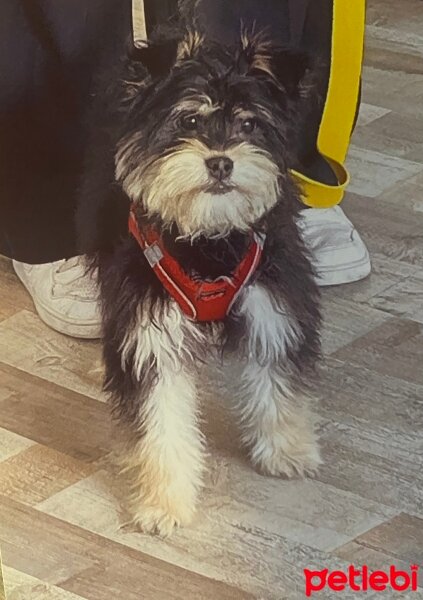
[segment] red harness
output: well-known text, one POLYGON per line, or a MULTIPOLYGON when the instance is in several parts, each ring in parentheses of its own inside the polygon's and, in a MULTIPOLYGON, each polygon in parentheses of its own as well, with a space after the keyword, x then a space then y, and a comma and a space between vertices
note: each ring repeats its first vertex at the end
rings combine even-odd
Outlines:
POLYGON ((221 320, 227 316, 243 288, 245 287, 258 267, 262 255, 265 236, 260 236, 254 233, 247 253, 231 277, 222 277, 212 281, 194 279, 187 275, 176 260, 169 254, 156 230, 151 226, 142 231, 132 209, 129 218, 129 230, 139 244, 156 275, 164 287, 179 305, 184 313, 191 319, 197 321, 206 322, 221 320))

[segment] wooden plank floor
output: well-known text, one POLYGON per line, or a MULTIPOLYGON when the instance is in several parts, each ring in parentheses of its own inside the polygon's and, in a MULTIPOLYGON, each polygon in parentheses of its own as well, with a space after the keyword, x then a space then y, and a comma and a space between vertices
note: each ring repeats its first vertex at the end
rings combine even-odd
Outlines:
MULTIPOLYGON (((325 324, 319 424, 326 462, 315 481, 281 481, 256 475, 234 443, 223 407, 213 398, 208 399, 211 454, 208 480, 196 522, 165 542, 122 528, 122 517, 104 461, 109 448, 110 422, 98 375, 99 344, 68 339, 48 329, 39 320, 26 293, 14 275, 9 261, 0 258, 0 539, 8 600, 252 599, 275 600, 304 598, 302 569, 344 567, 352 563, 378 568, 423 563, 423 91, 423 3, 419 0, 369 0, 368 33, 362 111, 348 161, 354 180, 343 207, 361 232, 373 255, 373 274, 367 281, 328 290, 324 292, 325 324)), ((339 594, 335 597, 352 598, 357 594, 339 594)), ((423 598, 423 588, 411 597, 423 598)))

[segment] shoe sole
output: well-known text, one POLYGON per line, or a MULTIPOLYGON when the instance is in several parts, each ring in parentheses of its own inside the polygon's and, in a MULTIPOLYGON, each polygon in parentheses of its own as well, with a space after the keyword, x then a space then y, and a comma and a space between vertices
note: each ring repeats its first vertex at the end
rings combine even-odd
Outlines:
POLYGON ((19 263, 13 262, 13 266, 16 274, 23 285, 31 297, 37 313, 42 321, 48 326, 58 332, 69 337, 84 339, 99 339, 102 337, 99 329, 99 324, 87 323, 81 323, 75 324, 64 321, 59 318, 43 305, 34 299, 33 292, 30 285, 27 283, 25 275, 19 263))
POLYGON ((363 258, 348 265, 337 266, 332 269, 328 268, 317 269, 317 282, 320 287, 327 287, 357 282, 367 278, 371 273, 371 263, 369 254, 367 253, 363 258))

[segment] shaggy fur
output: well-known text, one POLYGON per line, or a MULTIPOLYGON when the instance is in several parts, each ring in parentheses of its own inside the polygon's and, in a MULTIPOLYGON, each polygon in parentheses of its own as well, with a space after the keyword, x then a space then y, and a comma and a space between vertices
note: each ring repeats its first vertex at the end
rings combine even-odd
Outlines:
POLYGON ((201 486, 204 466, 204 441, 200 431, 196 374, 199 364, 212 360, 212 350, 217 348, 223 361, 238 361, 244 375, 235 393, 234 409, 253 462, 261 471, 275 476, 313 473, 321 462, 307 407, 306 383, 319 353, 319 296, 313 273, 296 225, 300 205, 299 193, 290 176, 298 113, 301 108, 301 83, 306 74, 307 60, 271 43, 263 34, 252 33, 243 25, 235 45, 221 46, 196 33, 167 35, 135 53, 121 68, 112 95, 101 94, 95 110, 102 126, 93 122, 93 135, 82 188, 78 224, 82 251, 92 254, 98 271, 102 297, 106 383, 115 416, 128 432, 121 458, 122 470, 130 473, 130 505, 134 521, 145 531, 168 535, 174 526, 191 521, 201 486), (139 223, 152 223, 162 234, 163 242, 188 274, 210 280, 231 274, 245 254, 252 230, 267 234, 261 265, 223 323, 201 324, 190 321, 162 287, 135 240, 127 233, 126 222, 129 201, 135 204, 139 223))

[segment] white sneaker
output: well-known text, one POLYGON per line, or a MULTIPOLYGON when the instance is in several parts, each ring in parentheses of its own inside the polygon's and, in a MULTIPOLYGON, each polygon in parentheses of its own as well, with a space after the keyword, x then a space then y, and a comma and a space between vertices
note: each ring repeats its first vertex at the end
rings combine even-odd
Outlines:
POLYGON ((52 328, 66 335, 79 338, 96 339, 101 337, 101 321, 98 286, 94 275, 88 272, 83 257, 75 257, 68 260, 63 260, 46 264, 34 265, 13 261, 13 265, 16 273, 32 297, 36 309, 41 319, 52 328))
POLYGON ((312 262, 318 276, 317 282, 321 286, 327 286, 338 285, 357 281, 363 279, 371 273, 371 263, 369 253, 358 232, 339 206, 327 209, 306 209, 302 211, 298 224, 303 238, 312 258, 312 262))

